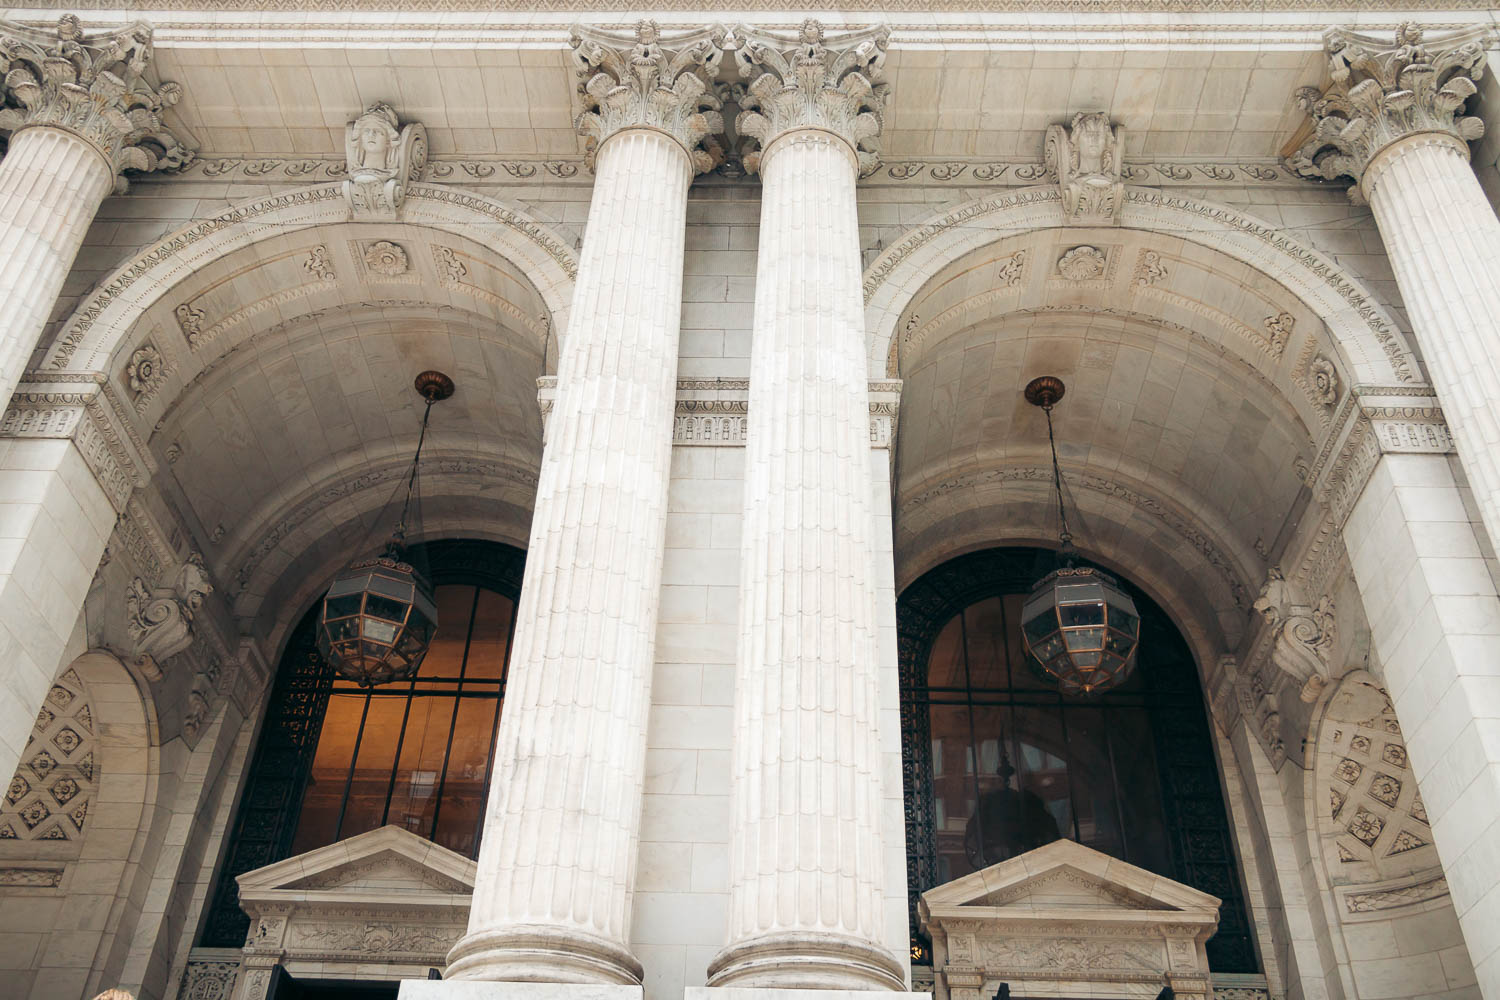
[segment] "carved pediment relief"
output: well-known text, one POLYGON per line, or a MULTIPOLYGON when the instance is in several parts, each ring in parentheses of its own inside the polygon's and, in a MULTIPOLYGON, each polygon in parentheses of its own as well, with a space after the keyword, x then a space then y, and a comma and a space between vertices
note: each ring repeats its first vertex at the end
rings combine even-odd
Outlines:
POLYGON ((1219 899, 1069 840, 1061 840, 931 890, 922 896, 923 910, 935 914, 983 908, 1005 917, 1062 910, 1116 911, 1122 914, 1139 911, 1210 914, 1216 919, 1219 899))
POLYGON ((473 890, 476 863, 399 827, 386 826, 242 875, 238 880, 242 902, 273 902, 294 898, 305 899, 315 892, 349 902, 361 897, 388 898, 394 895, 469 895, 473 890))

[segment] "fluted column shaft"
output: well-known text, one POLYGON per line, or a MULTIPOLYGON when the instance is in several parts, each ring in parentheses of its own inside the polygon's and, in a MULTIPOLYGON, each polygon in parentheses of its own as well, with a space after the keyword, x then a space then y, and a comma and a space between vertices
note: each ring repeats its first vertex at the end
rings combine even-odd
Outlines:
POLYGON ((1462 140, 1444 133, 1420 133, 1397 141, 1375 155, 1361 183, 1373 211, 1407 311, 1490 538, 1500 540, 1500 277, 1500 223, 1470 166, 1468 147, 1462 140))
POLYGON ((71 133, 57 128, 38 126, 17 131, 0 166, 0 301, 6 306, 0 313, 0 408, 8 403, 47 322, 91 222, 114 183, 114 170, 93 145, 71 133))
POLYGON ((857 163, 849 142, 825 130, 807 129, 781 134, 762 155, 763 194, 752 345, 734 740, 729 944, 709 968, 711 985, 903 989, 902 969, 881 942, 883 897, 876 638, 868 399, 855 190, 857 163))
POLYGON ((687 190, 693 173, 684 145, 659 131, 638 128, 616 133, 598 150, 597 172, 568 332, 560 343, 557 390, 541 472, 468 933, 450 953, 447 978, 557 982, 638 983, 642 969, 626 948, 643 782, 646 726, 663 553, 679 333, 687 190))

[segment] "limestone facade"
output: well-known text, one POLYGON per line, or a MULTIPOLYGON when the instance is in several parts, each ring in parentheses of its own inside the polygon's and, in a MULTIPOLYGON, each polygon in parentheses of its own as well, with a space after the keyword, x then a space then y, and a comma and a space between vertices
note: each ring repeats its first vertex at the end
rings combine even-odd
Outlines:
MULTIPOLYGON (((1500 698, 1492 667, 1500 627, 1495 318, 1500 97, 1486 67, 1496 19, 1485 3, 1452 0, 1441 15, 1387 1, 1116 3, 1004 0, 970 9, 870 3, 818 16, 767 7, 603 11, 535 1, 263 5, 235 0, 163 0, 130 10, 40 1, 0 21, 6 151, 0 162, 0 490, 0 771, 15 774, 0 805, 0 997, 262 1000, 279 980, 411 981, 402 996, 669 1000, 797 991, 1091 995, 1262 998, 1500 997, 1500 698), (913 892, 971 909, 1000 884, 909 885, 911 732, 903 732, 896 596, 930 569, 982 548, 1053 545, 1056 527, 1046 426, 1019 393, 1039 373, 1063 377, 1058 457, 1084 554, 1137 585, 1167 612, 1196 660, 1255 953, 1254 973, 1208 968, 1209 896, 1100 870, 1089 906, 1187 907, 1196 930, 1162 937, 1161 967, 1103 968, 1032 919, 1028 933, 1057 966, 953 971, 950 945, 914 956, 913 892), (423 453, 422 539, 483 538, 527 551, 480 851, 472 861, 392 826, 257 867, 237 882, 252 929, 235 947, 203 944, 288 637, 385 508, 405 472, 420 415, 409 380, 426 367, 456 378, 423 453)), ((991 912, 1012 939, 1025 919, 991 912)))

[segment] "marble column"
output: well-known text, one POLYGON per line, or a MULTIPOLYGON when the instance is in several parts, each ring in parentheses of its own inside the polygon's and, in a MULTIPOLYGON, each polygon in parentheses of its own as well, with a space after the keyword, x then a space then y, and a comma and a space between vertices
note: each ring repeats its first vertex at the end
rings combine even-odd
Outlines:
POLYGON ((9 401, 44 328, 90 224, 105 196, 124 185, 122 170, 150 171, 183 166, 193 155, 161 121, 161 112, 180 98, 181 88, 170 83, 151 88, 140 76, 152 54, 150 29, 139 23, 111 33, 85 37, 77 18, 68 14, 49 33, 0 23, 0 71, 4 76, 4 91, 16 106, 0 110, 0 129, 10 132, 10 147, 0 166, 0 300, 7 304, 0 316, 0 408, 9 401))
MULTIPOLYGON (((1402 24, 1392 43, 1335 27, 1327 33, 1332 85, 1326 93, 1306 87, 1297 96, 1317 128, 1291 162, 1305 176, 1355 179, 1350 198, 1370 203, 1421 351, 1490 541, 1500 538, 1500 222, 1470 167, 1468 142, 1482 136, 1483 124, 1462 114, 1485 65, 1486 30, 1480 27, 1429 41, 1415 25, 1402 24)), ((1439 456, 1385 455, 1355 506, 1344 535, 1385 677, 1399 717, 1482 995, 1500 998, 1500 879, 1493 860, 1500 855, 1500 697, 1494 674, 1500 605, 1447 460, 1439 456)))
POLYGON ((1351 199, 1368 202, 1376 219, 1407 313, 1491 539, 1500 539, 1500 277, 1500 224, 1470 165, 1468 142, 1483 135, 1483 122, 1462 112, 1485 66, 1484 35, 1480 28, 1429 41, 1416 26, 1403 25, 1392 43, 1336 28, 1327 34, 1333 86, 1327 93, 1306 87, 1296 95, 1315 121, 1316 131, 1291 162, 1305 176, 1355 178, 1351 199))
POLYGON ((716 30, 661 40, 653 23, 641 23, 634 39, 575 28, 572 45, 589 106, 578 126, 595 140, 595 182, 568 330, 560 342, 557 385, 544 453, 468 933, 451 951, 446 979, 636 985, 643 969, 626 947, 643 787, 647 718, 664 543, 681 305, 687 191, 693 176, 715 162, 702 141, 723 129, 711 83, 721 52, 716 30))
POLYGON ((884 944, 884 859, 880 821, 882 790, 878 728, 877 587, 868 389, 855 186, 861 167, 872 166, 885 92, 881 72, 887 33, 881 28, 827 40, 817 22, 807 22, 796 40, 740 29, 736 61, 748 84, 736 130, 760 143, 744 164, 761 175, 763 189, 751 356, 732 779, 729 942, 708 967, 710 986, 904 990, 904 967, 884 944))

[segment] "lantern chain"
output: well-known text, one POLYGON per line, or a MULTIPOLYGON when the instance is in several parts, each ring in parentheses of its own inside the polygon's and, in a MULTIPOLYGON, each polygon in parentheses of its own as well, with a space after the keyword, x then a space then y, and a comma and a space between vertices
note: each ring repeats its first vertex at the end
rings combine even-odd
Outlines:
POLYGON ((417 447, 411 464, 401 515, 393 534, 393 541, 397 544, 404 544, 408 516, 414 492, 420 458, 432 407, 436 399, 429 397, 427 399, 417 447))

